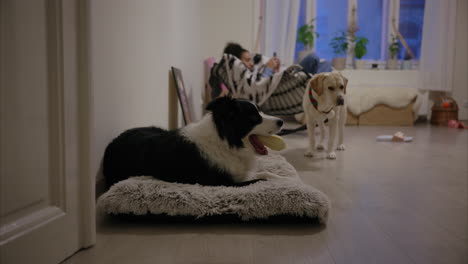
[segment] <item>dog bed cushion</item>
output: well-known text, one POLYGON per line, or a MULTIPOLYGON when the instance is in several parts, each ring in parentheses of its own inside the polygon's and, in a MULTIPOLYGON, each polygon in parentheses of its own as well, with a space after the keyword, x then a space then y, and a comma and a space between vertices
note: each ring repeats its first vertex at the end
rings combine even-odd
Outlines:
POLYGON ((348 87, 348 93, 346 96, 347 108, 349 112, 356 116, 358 116, 370 110, 380 104, 386 105, 392 108, 398 109, 406 107, 414 101, 413 108, 414 118, 416 119, 420 107, 422 102, 418 96, 419 92, 415 89, 404 87, 348 87))
POLYGON ((324 194, 311 186, 304 184, 300 179, 294 167, 290 164, 281 155, 267 155, 259 157, 257 174, 262 173, 271 173, 281 177, 258 182, 243 187, 207 186, 164 182, 148 176, 133 177, 115 184, 98 199, 97 206, 100 211, 110 214, 145 215, 189 216, 198 219, 214 216, 234 216, 243 221, 272 218, 276 216, 287 216, 317 220, 321 223, 326 223, 329 209, 329 200, 324 194))

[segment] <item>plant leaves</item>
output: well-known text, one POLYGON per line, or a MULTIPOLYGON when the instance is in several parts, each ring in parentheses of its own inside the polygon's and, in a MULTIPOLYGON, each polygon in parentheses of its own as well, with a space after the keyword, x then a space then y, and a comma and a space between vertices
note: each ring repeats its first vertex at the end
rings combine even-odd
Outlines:
POLYGON ((313 24, 316 18, 312 18, 310 22, 303 25, 298 29, 297 38, 297 42, 302 43, 304 46, 309 47, 313 46, 314 40, 314 35, 318 36, 317 32, 315 32, 315 27, 313 24))

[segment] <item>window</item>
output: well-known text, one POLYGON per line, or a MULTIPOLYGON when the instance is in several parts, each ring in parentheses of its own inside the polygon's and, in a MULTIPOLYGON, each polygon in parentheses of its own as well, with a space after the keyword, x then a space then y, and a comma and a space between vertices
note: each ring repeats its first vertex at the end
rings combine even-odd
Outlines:
MULTIPOLYGON (((387 60, 388 44, 390 40, 389 33, 393 31, 390 21, 394 14, 399 18, 398 26, 400 32, 403 36, 417 59, 420 57, 420 50, 422 38, 422 28, 424 13, 425 0, 399 0, 399 6, 392 9, 393 0, 357 0, 357 21, 359 29, 356 33, 356 36, 362 36, 368 38, 367 54, 362 58, 368 60, 387 60)), ((330 60, 335 56, 332 49, 329 45, 330 41, 338 32, 347 30, 347 16, 353 11, 349 10, 352 0, 323 0, 309 1, 301 0, 298 28, 307 22, 304 8, 308 8, 306 3, 311 2, 315 4, 316 10, 316 30, 319 36, 315 41, 315 51, 319 57, 330 60)), ((406 51, 400 42, 399 59, 404 59, 406 51)), ((296 44, 296 54, 303 49, 302 44, 296 44)))
POLYGON ((347 11, 348 5, 347 0, 317 0, 316 29, 317 33, 319 34, 319 38, 316 39, 316 52, 320 58, 324 58, 329 60, 335 57, 333 50, 329 45, 332 38, 335 37, 338 32, 347 30, 347 11))
MULTIPOLYGON (((404 37, 408 45, 418 60, 420 57, 420 50, 422 38, 422 28, 424 13, 425 0, 400 0, 399 17, 399 31, 404 37)), ((400 49, 399 58, 404 60, 405 51, 400 42, 400 49)))
MULTIPOLYGON (((300 5, 298 21, 298 25, 297 30, 303 25, 311 21, 306 21, 306 1, 304 0, 300 0, 300 5)), ((303 44, 296 41, 295 53, 294 58, 295 62, 298 58, 298 53, 305 48, 303 44)))
POLYGON ((367 54, 362 58, 365 59, 377 60, 381 59, 382 39, 382 35, 383 27, 382 29, 383 7, 383 0, 358 0, 357 3, 358 8, 357 9, 357 21, 359 29, 356 33, 356 36, 361 36, 365 37, 369 40, 369 44, 367 46, 367 54))

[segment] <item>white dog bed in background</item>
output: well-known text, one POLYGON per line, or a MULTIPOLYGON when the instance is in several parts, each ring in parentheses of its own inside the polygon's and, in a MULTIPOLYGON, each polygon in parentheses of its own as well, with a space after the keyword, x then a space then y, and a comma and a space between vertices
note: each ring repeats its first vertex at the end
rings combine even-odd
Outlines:
POLYGON ((243 187, 207 186, 172 183, 162 181, 146 176, 134 177, 120 182, 114 185, 98 199, 98 209, 103 212, 109 214, 138 215, 159 215, 191 217, 199 219, 214 216, 234 216, 243 221, 272 218, 276 216, 283 216, 303 218, 313 220, 317 220, 321 223, 326 223, 329 209, 329 200, 324 194, 311 186, 304 184, 300 179, 295 169, 281 155, 268 155, 259 157, 259 168, 258 173, 274 173, 282 178, 262 181, 243 187))
POLYGON ((405 87, 368 87, 364 86, 360 87, 352 86, 347 88, 347 92, 346 99, 348 112, 347 125, 379 125, 402 126, 412 126, 418 117, 419 109, 422 104, 423 98, 416 89, 405 87))
POLYGON ((354 115, 358 116, 370 110, 377 105, 382 104, 387 105, 393 108, 401 108, 405 107, 415 100, 417 101, 413 106, 413 110, 416 119, 421 104, 420 100, 417 100, 418 92, 416 89, 397 87, 380 87, 376 88, 372 87, 361 87, 359 88, 349 88, 346 97, 348 110, 354 115))

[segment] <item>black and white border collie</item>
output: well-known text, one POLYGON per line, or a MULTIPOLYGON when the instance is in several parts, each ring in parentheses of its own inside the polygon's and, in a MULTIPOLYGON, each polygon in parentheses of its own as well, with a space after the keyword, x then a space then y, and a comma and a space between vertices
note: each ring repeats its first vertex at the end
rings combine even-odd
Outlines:
POLYGON ((209 112, 199 121, 178 130, 170 131, 155 127, 133 128, 122 133, 107 146, 103 160, 103 171, 107 185, 109 186, 133 176, 152 176, 161 180, 171 182, 207 185, 212 186, 242 186, 261 180, 254 178, 256 167, 256 153, 261 154, 265 152, 265 146, 258 141, 257 135, 271 135, 277 133, 284 123, 281 119, 269 116, 259 112, 258 108, 248 101, 226 97, 221 97, 211 102, 206 108, 209 112))

